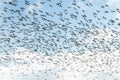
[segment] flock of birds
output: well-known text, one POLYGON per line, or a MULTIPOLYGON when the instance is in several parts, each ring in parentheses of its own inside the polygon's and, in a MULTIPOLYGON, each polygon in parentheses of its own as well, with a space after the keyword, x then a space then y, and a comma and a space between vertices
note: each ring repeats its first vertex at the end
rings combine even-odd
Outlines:
POLYGON ((3 6, 0 12, 0 24, 1 22, 0 29, 0 51, 2 52, 6 52, 12 50, 13 50, 17 47, 23 47, 32 51, 44 53, 47 55, 54 54, 62 52, 76 52, 85 53, 86 51, 97 52, 102 52, 100 53, 106 52, 110 52, 120 48, 119 47, 119 41, 120 43, 119 35, 120 35, 118 30, 120 25, 119 19, 118 17, 114 17, 112 18, 108 16, 114 15, 113 16, 117 13, 120 13, 120 9, 118 8, 109 8, 110 6, 106 4, 104 5, 97 6, 93 3, 87 2, 85 0, 81 0, 81 2, 74 0, 69 5, 65 4, 65 2, 61 0, 54 1, 52 0, 43 0, 35 2, 34 2, 27 0, 23 0, 20 2, 17 0, 11 0, 9 1, 3 1, 3 6), (108 35, 111 36, 111 38, 107 40, 105 39, 108 35), (96 36, 103 34, 104 36, 101 38, 96 36), (111 31, 110 35, 109 34, 111 31))
MULTIPOLYGON (((101 59, 102 65, 104 67, 109 66, 107 67, 113 68, 114 63, 108 63, 114 60, 116 64, 118 61, 119 63, 119 58, 118 56, 116 60, 116 57, 112 56, 112 60, 109 55, 105 54, 108 57, 99 57, 97 56, 95 57, 91 55, 89 56, 80 55, 83 54, 96 53, 111 53, 117 50, 119 50, 120 46, 120 33, 119 29, 120 25, 120 18, 115 14, 120 14, 120 10, 119 7, 114 7, 113 9, 110 5, 106 4, 97 5, 93 2, 89 2, 86 0, 74 0, 66 2, 68 0, 35 0, 37 1, 31 0, 3 0, 0 5, 0 61, 0 66, 2 65, 3 66, 8 68, 6 69, 5 67, 6 73, 3 67, 0 67, 0 73, 0 77, 7 74, 6 72, 7 72, 11 74, 12 75, 16 75, 20 77, 20 75, 27 77, 28 77, 27 73, 29 73, 31 69, 32 70, 30 74, 32 74, 40 80, 39 78, 43 69, 45 69, 45 71, 43 71, 43 76, 44 74, 47 76, 51 75, 55 75, 57 79, 56 80, 66 80, 68 79, 63 79, 65 70, 66 72, 66 77, 70 70, 71 71, 78 73, 85 71, 86 71, 87 74, 88 65, 89 66, 91 70, 88 70, 88 72, 94 69, 101 68, 100 66, 96 66, 97 64, 101 65, 101 63, 96 59, 101 59), (24 48, 28 50, 21 50, 17 52, 16 48, 17 49, 21 49, 19 48, 24 48), (96 62, 95 67, 91 64, 89 64, 90 61, 94 63, 96 62), (107 59, 105 60, 109 62, 104 63, 102 59, 107 59), (49 56, 54 54, 57 54, 57 58, 54 56, 49 56), (59 75, 60 71, 62 73, 63 70, 63 75, 59 75), (75 55, 71 57, 71 54, 75 55), (2 53, 6 53, 2 55, 2 53), (90 57, 90 59, 87 58, 90 57), (77 53, 79 54, 74 54, 77 53), (94 57, 95 59, 92 58, 94 57), (87 65, 86 67, 84 66, 87 65), (43 67, 46 66, 45 68, 43 67), (18 68, 13 68, 16 67, 18 68), (37 66, 37 71, 36 69, 37 66), (83 69, 85 70, 80 70, 83 69)), ((115 71, 119 72, 119 66, 116 66, 118 67, 112 71, 116 72, 115 71)), ((42 79, 45 80, 52 80, 48 77, 49 78, 43 77, 47 79, 42 79)), ((73 77, 77 77, 71 72, 70 76, 71 75, 73 75, 73 77)), ((33 78, 30 79, 33 80, 33 78)))
POLYGON ((120 54, 116 51, 112 53, 108 54, 102 54, 92 53, 84 54, 84 55, 73 53, 75 54, 69 53, 70 54, 66 53, 66 54, 63 53, 50 56, 47 56, 42 54, 36 53, 32 53, 28 50, 23 48, 19 48, 17 49, 16 49, 14 54, 7 55, 3 54, 0 54, 0 80, 109 80, 120 80, 120 54))

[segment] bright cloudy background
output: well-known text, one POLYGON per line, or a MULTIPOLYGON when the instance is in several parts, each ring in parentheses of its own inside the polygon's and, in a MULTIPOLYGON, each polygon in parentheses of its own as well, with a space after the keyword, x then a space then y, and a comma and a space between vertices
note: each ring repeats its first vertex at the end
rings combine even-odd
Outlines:
POLYGON ((119 49, 120 37, 120 20, 119 22, 120 16, 120 0, 0 0, 0 80, 120 80, 120 53, 119 49), (17 4, 17 6, 13 6, 7 2, 17 4), (29 6, 24 3, 28 1, 30 2, 29 6), (23 10, 22 12, 22 8, 24 8, 23 10))

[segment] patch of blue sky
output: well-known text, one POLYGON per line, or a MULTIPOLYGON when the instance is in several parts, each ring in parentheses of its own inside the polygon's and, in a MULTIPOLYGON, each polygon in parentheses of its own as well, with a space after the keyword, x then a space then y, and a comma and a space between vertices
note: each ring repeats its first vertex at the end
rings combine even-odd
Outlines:
MULTIPOLYGON (((82 36, 85 37, 85 35, 84 34, 80 34, 77 32, 79 28, 85 27, 87 30, 88 26, 84 26, 88 24, 91 28, 88 29, 92 29, 94 24, 100 29, 104 27, 102 26, 106 25, 107 28, 114 29, 115 27, 118 28, 120 27, 116 24, 112 25, 108 25, 108 20, 113 19, 120 18, 116 16, 118 14, 116 13, 104 13, 106 10, 113 11, 119 6, 115 5, 111 5, 111 3, 107 0, 86 0, 84 1, 80 0, 76 0, 76 4, 80 6, 81 7, 76 9, 78 10, 73 9, 76 8, 75 6, 71 5, 73 2, 73 0, 65 0, 61 2, 58 0, 54 0, 50 2, 48 1, 45 2, 45 5, 43 5, 39 2, 43 2, 46 0, 30 0, 30 5, 26 6, 24 3, 24 0, 21 0, 17 2, 17 6, 13 6, 5 4, 2 5, 3 1, 3 0, 1 0, 0 4, 1 2, 2 7, 1 8, 7 7, 10 9, 18 10, 20 7, 24 7, 26 9, 21 13, 24 17, 26 15, 30 17, 31 18, 25 21, 26 20, 24 20, 20 22, 19 21, 20 16, 17 13, 13 15, 9 12, 4 14, 6 17, 11 15, 15 17, 16 18, 12 19, 15 23, 19 23, 18 24, 14 24, 10 21, 6 23, 3 23, 2 17, 0 20, 0 23, 4 24, 5 33, 6 37, 10 35, 9 31, 13 29, 9 28, 12 26, 16 26, 20 28, 25 30, 21 33, 20 32, 17 28, 15 29, 17 33, 14 34, 16 34, 18 38, 16 38, 20 40, 24 43, 19 43, 16 44, 16 39, 11 38, 11 42, 15 43, 13 46, 16 47, 23 46, 27 48, 34 45, 34 48, 38 43, 36 42, 32 44, 28 42, 31 40, 31 41, 37 39, 35 38, 39 38, 44 37, 46 41, 54 39, 54 38, 52 35, 52 33, 56 33, 58 37, 63 36, 66 38, 59 38, 60 42, 55 41, 55 43, 60 45, 62 46, 58 46, 58 48, 62 47, 61 52, 63 49, 63 52, 68 50, 63 48, 64 46, 69 47, 70 47, 69 50, 78 51, 76 50, 80 48, 80 47, 75 46, 75 44, 74 42, 70 43, 65 44, 67 45, 62 45, 63 42, 64 44, 64 40, 71 40, 69 39, 75 37, 71 35, 73 30, 77 31, 75 33, 77 36, 77 42, 79 42, 79 40, 82 40, 82 36), (24 26, 20 24, 23 23, 28 23, 30 24, 35 21, 35 23, 37 23, 40 30, 44 27, 52 28, 49 32, 49 34, 47 31, 35 32, 33 26, 29 25, 24 26), (33 19, 33 16, 29 14, 28 15, 29 11, 33 14, 33 10, 37 10, 35 11, 40 15, 44 14, 47 17, 42 17, 52 21, 54 22, 50 25, 49 24, 47 21, 45 21, 39 16, 35 16, 38 20, 33 19), (60 20, 61 17, 57 15, 62 13, 63 17, 64 18, 68 18, 71 24, 67 24, 68 21, 67 20, 63 22, 63 21, 60 20), (85 14, 87 15, 87 19, 89 19, 93 21, 92 23, 88 22, 85 21, 81 15, 83 15, 85 14), (25 31, 28 29, 34 30, 32 31, 34 32, 30 33, 30 36, 28 36, 27 32, 25 36, 25 31), (93 15, 93 12, 97 11, 98 9, 101 12, 95 17, 97 17, 96 19, 93 15), (77 15, 77 20, 75 19, 71 19, 71 14, 73 14, 77 15), (61 28, 63 28, 63 26, 68 29, 66 33, 66 31, 58 29, 61 28), (105 4, 109 4, 109 7, 103 8, 100 7, 103 5, 107 5, 105 4), (47 12, 53 15, 53 17, 49 16, 46 15, 46 12, 47 12), (86 3, 90 3, 88 2, 92 3, 93 6, 87 6, 86 3), (55 5, 60 2, 61 4, 62 2, 62 7, 61 9, 60 5, 55 5), (64 12, 66 8, 68 13, 69 14, 65 14, 64 12), (107 19, 107 21, 102 18, 104 15, 107 19), (44 13, 38 13, 40 9, 44 13), (77 24, 77 23, 81 21, 82 21, 81 25, 77 24), (76 10, 79 14, 78 16, 75 12, 76 12, 76 10), (81 11, 81 10, 85 10, 85 13, 81 11), (35 6, 34 4, 35 3, 39 6, 35 6), (51 9, 50 5, 54 6, 51 9), (56 23, 59 24, 59 27, 56 25, 56 23), (68 8, 69 5, 72 8, 68 8), (28 38, 30 40, 28 40, 24 38, 28 38), (76 25, 78 28, 78 29, 75 27, 76 25), (59 30, 61 34, 58 33, 59 30), (40 22, 40 26, 39 24, 40 22), (67 27, 71 27, 69 28, 67 27), (23 42, 27 42, 25 43, 23 42), (57 14, 54 14, 55 13, 57 14), (101 20, 98 20, 99 19, 101 20), (8 25, 10 26, 7 26, 8 25)), ((45 40, 41 40, 42 45, 37 45, 41 47, 40 51, 44 52, 45 51, 49 48, 50 48, 50 51, 55 48, 55 46, 54 42, 50 43, 54 45, 53 47, 45 46, 47 44, 43 41, 45 40), (41 49, 45 47, 46 47, 44 51, 44 49, 41 49)), ((116 21, 116 23, 119 23, 119 21, 116 21)), ((10 1, 8 0, 4 0, 5 1, 10 1)), ((112 2, 116 3, 115 1, 112 2)), ((88 38, 87 35, 86 37, 88 38)), ((113 0, 109 0, 111 1, 113 0)), ((13 43, 9 43, 11 44, 13 43)), ((84 47, 84 44, 83 45, 84 47)))

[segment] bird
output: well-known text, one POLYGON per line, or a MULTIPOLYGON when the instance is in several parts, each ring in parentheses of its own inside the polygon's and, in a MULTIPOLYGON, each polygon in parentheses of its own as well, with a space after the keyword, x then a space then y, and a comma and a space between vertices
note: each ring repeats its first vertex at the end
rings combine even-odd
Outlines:
MULTIPOLYGON (((34 1, 24 0, 24 5, 20 5, 20 1, 16 0, 12 0, 7 2, 4 1, 3 4, 7 6, 3 6, 2 12, 0 12, 0 18, 1 22, 2 22, 0 26, 4 26, 3 27, 0 31, 2 31, 4 37, 8 37, 7 36, 11 38, 10 41, 13 39, 15 39, 16 43, 14 42, 12 42, 18 46, 23 46, 22 44, 28 48, 36 52, 38 52, 40 51, 47 54, 56 53, 60 51, 62 51, 61 52, 65 50, 67 51, 71 50, 75 48, 78 50, 80 46, 82 47, 84 42, 79 43, 82 39, 83 38, 91 38, 92 36, 99 35, 98 32, 96 35, 96 32, 91 32, 93 29, 93 31, 97 31, 97 29, 103 30, 108 28, 108 26, 120 26, 119 22, 119 18, 117 17, 113 19, 111 19, 113 18, 106 16, 110 14, 115 15, 115 14, 120 12, 119 7, 117 7, 114 9, 107 9, 111 6, 107 4, 101 4, 97 6, 99 7, 94 9, 96 10, 90 10, 93 9, 95 5, 96 6, 94 3, 88 2, 84 0, 83 1, 83 5, 87 5, 84 7, 78 4, 77 0, 75 0, 71 1, 70 5, 64 5, 66 4, 63 0, 55 1, 55 2, 51 0, 41 1, 37 1, 39 2, 34 1), (70 47, 64 44, 62 44, 66 38, 68 40, 70 41, 67 43, 70 47), (9 31, 8 29, 6 33, 3 32, 7 29, 5 27, 11 28, 10 29, 9 31), (25 36, 27 36, 26 39, 26 40, 22 38, 25 36), (32 11, 27 9, 32 7, 32 11), (33 48, 35 47, 33 44, 37 44, 35 49, 33 48), (74 39, 73 38, 77 40, 73 41, 69 39, 74 39), (31 37, 34 41, 33 42, 29 40, 31 40, 31 37), (40 8, 38 4, 40 4, 41 7, 40 8), (28 30, 30 31, 28 32, 24 32, 28 30), (37 48, 37 46, 40 46, 40 48, 37 48), (26 10, 28 10, 28 11, 26 14, 26 10), (26 41, 27 39, 28 37, 28 42, 26 41), (25 31, 22 29, 26 29, 25 31), (28 47, 28 43, 30 47, 28 47), (57 10, 55 9, 56 7, 57 9, 57 10), (10 15, 5 15, 8 14, 10 15), (73 32, 72 34, 70 33, 73 32), (9 33, 11 34, 6 34, 9 33), (22 43, 25 42, 27 43, 22 43), (74 44, 76 45, 71 45, 74 44), (101 29, 100 27, 101 25, 101 29)), ((99 48, 91 45, 93 44, 91 43, 88 44, 92 46, 88 46, 87 44, 84 44, 85 45, 87 50, 94 51, 92 48, 95 47, 95 51, 97 49, 99 50, 99 48)), ((90 40, 94 43, 95 40, 90 40)), ((97 41, 99 42, 98 43, 102 40, 101 39, 97 41)), ((109 44, 109 42, 105 42, 108 44, 109 44)), ((14 46, 15 47, 16 46, 12 45, 10 46, 14 46)), ((108 49, 107 45, 106 48, 107 49, 108 49)), ((113 29, 111 28, 110 28, 111 30, 113 29)))

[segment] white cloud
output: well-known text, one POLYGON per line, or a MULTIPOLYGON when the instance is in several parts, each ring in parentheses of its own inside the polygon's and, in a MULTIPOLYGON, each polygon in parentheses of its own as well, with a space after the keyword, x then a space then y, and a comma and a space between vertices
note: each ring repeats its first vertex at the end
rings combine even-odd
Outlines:
POLYGON ((27 9, 26 8, 27 13, 28 11, 33 12, 33 9, 38 9, 42 7, 41 3, 40 5, 40 0, 37 1, 33 4, 29 5, 27 9), (35 4, 35 5, 34 6, 34 4, 35 4))
POLYGON ((119 20, 120 18, 120 13, 116 13, 116 16, 119 20))
POLYGON ((120 0, 108 0, 107 3, 108 5, 113 6, 119 6, 120 0))
MULTIPOLYGON (((83 8, 84 10, 86 6, 85 7, 85 3, 79 0, 76 0, 75 4, 78 6, 83 8)), ((70 3, 71 7, 75 7, 72 2, 72 6, 70 3)))
POLYGON ((32 12, 32 11, 35 7, 32 5, 30 5, 27 9, 26 11, 28 11, 32 12))
MULTIPOLYGON (((120 0, 108 0, 107 3, 108 5, 119 9, 120 5, 120 0)), ((120 13, 116 12, 116 17, 120 19, 120 13)))
POLYGON ((85 4, 82 2, 77 2, 77 5, 83 8, 84 6, 85 8, 85 4))
POLYGON ((104 77, 104 80, 112 80, 115 78, 120 78, 120 62, 119 57, 120 59, 120 53, 119 55, 118 51, 108 54, 100 54, 92 53, 88 52, 88 54, 81 55, 76 53, 67 53, 65 54, 63 53, 50 56, 42 55, 43 54, 29 52, 29 50, 22 48, 18 48, 15 52, 15 54, 12 54, 8 56, 6 55, 2 55, 0 58, 0 60, 5 61, 7 60, 7 57, 11 57, 11 62, 12 66, 9 66, 9 63, 7 68, 5 65, 1 66, 0 64, 0 80, 11 80, 9 79, 16 80, 39 80, 37 79, 42 80, 46 79, 51 80, 72 80, 90 80, 94 79, 99 80, 103 80, 104 77), (21 61, 25 61, 26 63, 27 64, 23 64, 19 62, 21 61), (2 58, 3 57, 5 58, 2 58))

